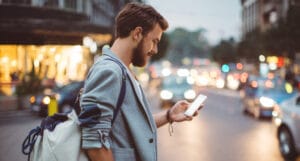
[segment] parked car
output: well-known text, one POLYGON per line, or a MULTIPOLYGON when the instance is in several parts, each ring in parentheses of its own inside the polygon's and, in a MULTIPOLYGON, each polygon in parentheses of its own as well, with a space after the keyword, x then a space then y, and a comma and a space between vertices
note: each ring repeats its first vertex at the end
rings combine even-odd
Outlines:
POLYGON ((72 110, 75 101, 78 93, 83 86, 83 81, 75 81, 60 88, 50 89, 45 89, 43 92, 33 96, 30 97, 31 110, 35 112, 38 112, 40 116, 47 116, 48 114, 48 108, 51 100, 53 100, 53 99, 57 101, 58 108, 58 112, 68 112, 72 110))
POLYGON ((273 114, 273 121, 277 126, 277 136, 281 153, 283 157, 287 160, 295 160, 300 151, 300 93, 298 93, 298 94, 291 98, 281 103, 276 109, 273 114))
POLYGON ((169 106, 175 103, 180 100, 186 100, 191 101, 195 99, 196 95, 196 93, 194 89, 193 90, 193 85, 188 83, 188 77, 182 76, 171 75, 163 78, 162 81, 160 88, 160 93, 161 107, 164 107, 169 106))
POLYGON ((244 89, 244 93, 242 98, 244 105, 244 111, 245 113, 249 113, 254 115, 254 117, 258 119, 263 117, 272 118, 272 113, 276 104, 280 104, 283 101, 291 97, 296 94, 296 90, 293 90, 292 85, 291 88, 287 88, 286 82, 278 77, 270 79, 253 75, 248 78, 248 82, 244 89))

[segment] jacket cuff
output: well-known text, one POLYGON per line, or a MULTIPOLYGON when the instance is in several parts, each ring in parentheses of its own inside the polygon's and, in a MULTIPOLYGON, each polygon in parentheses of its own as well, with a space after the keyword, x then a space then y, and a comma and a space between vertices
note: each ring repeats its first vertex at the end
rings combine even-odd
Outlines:
POLYGON ((84 133, 84 130, 82 130, 82 148, 84 149, 101 148, 103 147, 107 149, 110 149, 111 145, 111 138, 110 138, 108 129, 101 129, 103 130, 98 130, 93 133, 89 132, 90 133, 84 133))

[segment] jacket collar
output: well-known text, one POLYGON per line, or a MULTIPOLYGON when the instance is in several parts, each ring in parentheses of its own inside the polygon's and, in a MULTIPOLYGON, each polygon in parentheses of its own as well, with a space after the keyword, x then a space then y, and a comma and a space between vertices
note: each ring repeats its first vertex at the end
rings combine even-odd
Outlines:
POLYGON ((134 92, 136 96, 137 97, 139 102, 143 108, 143 109, 146 114, 148 121, 149 124, 153 132, 155 131, 155 127, 152 126, 154 126, 151 122, 155 123, 151 116, 152 115, 149 109, 148 110, 149 106, 147 102, 145 102, 147 99, 145 97, 141 88, 142 88, 137 85, 135 77, 131 74, 131 72, 121 60, 111 51, 109 46, 107 45, 105 45, 102 49, 103 56, 107 56, 112 57, 118 60, 124 67, 125 68, 130 81, 133 87, 134 92))

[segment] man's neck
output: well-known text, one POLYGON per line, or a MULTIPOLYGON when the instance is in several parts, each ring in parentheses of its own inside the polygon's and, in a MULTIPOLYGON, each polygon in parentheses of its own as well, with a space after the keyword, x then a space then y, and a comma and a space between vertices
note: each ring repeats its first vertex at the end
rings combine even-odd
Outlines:
POLYGON ((132 51, 132 44, 129 43, 131 42, 125 39, 121 39, 119 38, 117 39, 116 39, 111 48, 111 50, 115 55, 116 53, 116 56, 129 68, 130 63, 131 65, 132 51))

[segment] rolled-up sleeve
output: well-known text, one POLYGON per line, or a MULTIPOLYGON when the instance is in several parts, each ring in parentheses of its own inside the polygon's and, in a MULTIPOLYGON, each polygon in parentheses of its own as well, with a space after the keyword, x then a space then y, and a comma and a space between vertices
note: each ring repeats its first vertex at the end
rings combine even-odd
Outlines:
POLYGON ((79 116, 82 134, 82 149, 99 148, 103 147, 110 148, 110 144, 111 140, 109 133, 111 128, 111 121, 113 117, 113 112, 116 107, 117 101, 119 94, 121 86, 122 80, 122 73, 120 67, 116 64, 110 62, 102 63, 98 63, 93 66, 89 73, 85 82, 84 89, 83 93, 80 100, 80 103, 82 110, 79 116))

